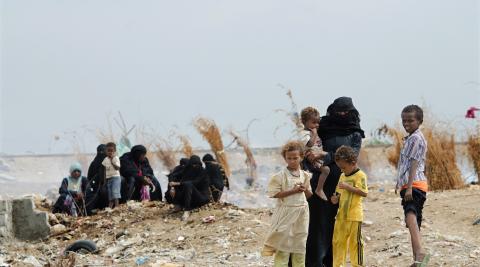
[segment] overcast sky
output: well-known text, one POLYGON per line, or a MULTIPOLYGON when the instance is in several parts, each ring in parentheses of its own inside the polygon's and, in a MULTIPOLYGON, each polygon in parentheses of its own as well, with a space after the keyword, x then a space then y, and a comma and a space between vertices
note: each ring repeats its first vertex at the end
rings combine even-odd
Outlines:
POLYGON ((166 135, 173 128, 192 137, 195 146, 206 146, 191 125, 192 118, 200 114, 214 119, 221 128, 244 129, 251 119, 258 118, 249 131, 252 146, 278 146, 289 136, 289 128, 282 129, 276 137, 272 135, 276 127, 287 121, 285 116, 273 111, 280 108, 289 109, 289 102, 280 84, 292 89, 299 108, 308 105, 315 105, 322 114, 337 96, 351 96, 362 116, 362 125, 368 133, 384 122, 391 124, 395 123, 403 106, 414 103, 426 103, 437 116, 458 122, 463 127, 465 110, 472 105, 480 106, 479 65, 479 3, 473 0, 442 0, 284 1, 275 0, 255 1, 180 1, 47 1, 0 0, 1 4, 1 90, 0 151, 4 153, 63 153, 73 149, 68 141, 74 131, 78 133, 85 151, 94 152, 96 145, 95 135, 90 130, 106 127, 107 116, 121 110, 128 124, 145 125, 160 135, 166 135), (54 141, 56 134, 61 140, 54 141))

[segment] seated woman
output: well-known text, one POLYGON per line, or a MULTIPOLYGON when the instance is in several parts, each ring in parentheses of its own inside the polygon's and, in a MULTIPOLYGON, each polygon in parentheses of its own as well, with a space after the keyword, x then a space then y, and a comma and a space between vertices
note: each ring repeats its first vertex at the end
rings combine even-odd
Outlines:
POLYGON ((195 155, 192 155, 179 182, 173 181, 168 183, 171 187, 170 192, 174 204, 178 205, 185 210, 182 219, 185 220, 189 217, 189 211, 202 206, 206 204, 210 201, 209 180, 208 176, 199 157, 195 155))
MULTIPOLYGON (((180 161, 178 166, 177 166, 167 175, 168 179, 168 183, 173 182, 177 182, 181 181, 182 176, 185 169, 188 163, 189 159, 187 158, 182 158, 180 161)), ((174 204, 173 199, 170 192, 173 187, 169 185, 168 185, 167 190, 165 193, 165 197, 166 201, 170 204, 174 204)))
POLYGON ((120 173, 123 178, 122 185, 122 202, 125 202, 129 200, 141 200, 141 190, 144 185, 150 186, 150 200, 161 201, 162 199, 162 192, 160 184, 156 178, 147 158, 146 157, 147 149, 142 145, 137 145, 132 147, 131 151, 126 153, 120 157, 120 173))
POLYGON ((60 196, 59 197, 54 205, 52 212, 55 213, 66 213, 73 216, 77 216, 77 214, 85 215, 84 198, 85 193, 88 182, 87 178, 81 175, 82 174, 81 165, 78 163, 73 163, 70 168, 70 175, 63 179, 59 191, 60 196))
POLYGON ((210 154, 205 154, 202 159, 203 163, 204 161, 206 171, 209 178, 210 185, 210 189, 212 196, 214 202, 218 202, 222 195, 224 187, 229 188, 228 178, 227 178, 222 166, 217 162, 215 161, 214 157, 210 154))

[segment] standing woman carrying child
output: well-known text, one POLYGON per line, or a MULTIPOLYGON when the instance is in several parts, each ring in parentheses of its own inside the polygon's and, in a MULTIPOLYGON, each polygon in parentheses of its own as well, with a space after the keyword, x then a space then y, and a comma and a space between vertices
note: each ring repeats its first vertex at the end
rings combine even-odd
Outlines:
MULTIPOLYGON (((338 148, 343 145, 352 147, 357 155, 359 154, 364 133, 360 126, 360 116, 350 97, 341 97, 334 100, 334 102, 328 107, 326 116, 322 116, 318 129, 318 134, 322 141, 324 151, 307 153, 307 157, 311 162, 317 159, 323 160, 323 164, 331 169, 323 187, 324 194, 330 199, 334 193, 340 177, 341 171, 335 162, 335 153, 338 148)), ((309 199, 310 215, 310 224, 308 234, 306 260, 306 266, 311 267, 325 266, 329 267, 333 266, 333 258, 332 241, 335 221, 335 217, 339 206, 323 200, 315 194, 309 199)), ((314 173, 311 182, 312 188, 318 188, 319 178, 319 173, 314 173)))
POLYGON ((265 242, 262 254, 264 256, 271 256, 275 254, 274 261, 274 267, 288 266, 290 256, 292 258, 292 267, 305 267, 305 261, 306 242, 308 233, 309 210, 307 200, 312 194, 310 184, 311 175, 301 169, 301 165, 304 155, 304 147, 299 141, 291 141, 282 147, 282 155, 286 161, 287 165, 283 170, 273 176, 269 182, 267 192, 270 197, 277 199, 277 205, 272 218, 272 226, 265 242))

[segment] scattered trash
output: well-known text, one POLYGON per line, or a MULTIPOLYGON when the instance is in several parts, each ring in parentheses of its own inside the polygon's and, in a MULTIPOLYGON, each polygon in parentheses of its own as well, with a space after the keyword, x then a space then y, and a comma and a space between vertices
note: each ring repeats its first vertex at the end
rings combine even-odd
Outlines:
POLYGON ((124 250, 126 248, 123 246, 114 246, 107 248, 104 253, 109 256, 116 254, 124 250))
POLYGON ((177 240, 180 241, 184 241, 185 239, 185 237, 181 236, 179 236, 177 240))
POLYGON ((365 220, 365 222, 364 220, 362 224, 365 226, 369 226, 373 225, 373 222, 371 221, 365 220))
POLYGON ((208 216, 202 219, 202 222, 205 223, 212 223, 216 221, 215 216, 213 215, 209 215, 211 216, 208 216))
POLYGON ((136 259, 135 262, 137 266, 140 266, 146 263, 149 259, 149 257, 140 257, 136 259))
POLYGON ((474 225, 480 225, 480 219, 476 220, 473 224, 474 225))
POLYGON ((29 264, 34 266, 35 267, 41 267, 44 265, 42 264, 33 256, 27 256, 22 262, 26 264, 29 264))

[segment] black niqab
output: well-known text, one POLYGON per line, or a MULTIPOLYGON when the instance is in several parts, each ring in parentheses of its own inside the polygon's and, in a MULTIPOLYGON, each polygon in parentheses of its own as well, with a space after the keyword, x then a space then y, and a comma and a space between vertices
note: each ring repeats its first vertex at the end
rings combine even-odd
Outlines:
POLYGON ((102 163, 106 156, 106 145, 102 144, 100 144, 97 148, 97 154, 94 159, 91 163, 88 169, 87 176, 88 179, 90 180, 94 178, 99 172, 100 168, 103 166, 102 163))
POLYGON ((334 136, 344 136, 349 135, 355 132, 359 132, 363 138, 365 137, 364 132, 361 128, 360 123, 360 116, 358 111, 355 107, 351 98, 349 97, 341 97, 336 99, 327 109, 327 115, 321 118, 320 125, 318 131, 319 136, 323 139, 327 139, 334 136), (338 112, 347 112, 347 114, 343 115, 338 114, 338 112))

